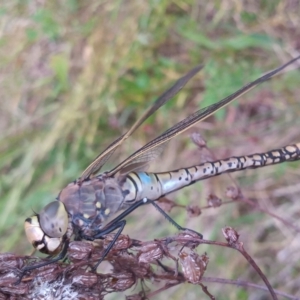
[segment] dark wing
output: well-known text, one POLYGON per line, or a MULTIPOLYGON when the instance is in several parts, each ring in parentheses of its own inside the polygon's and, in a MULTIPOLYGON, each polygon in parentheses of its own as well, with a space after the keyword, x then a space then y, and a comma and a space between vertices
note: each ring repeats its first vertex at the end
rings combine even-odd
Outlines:
POLYGON ((203 68, 203 65, 198 65, 190 71, 184 76, 175 82, 175 84, 158 98, 151 107, 148 108, 145 112, 134 124, 129 131, 117 139, 105 149, 102 153, 97 156, 94 160, 84 171, 78 181, 82 182, 87 179, 92 175, 100 171, 100 170, 105 163, 113 153, 117 147, 123 143, 143 122, 163 105, 180 91, 191 78, 198 72, 203 68))
POLYGON ((288 66, 300 58, 300 55, 294 59, 283 65, 269 72, 252 82, 246 85, 234 93, 225 98, 220 101, 205 108, 199 110, 194 113, 175 125, 153 140, 151 141, 134 153, 108 173, 109 176, 114 176, 119 170, 122 174, 132 170, 136 164, 140 165, 144 164, 144 165, 156 157, 158 153, 160 153, 164 143, 165 143, 173 138, 214 113, 221 108, 225 106, 242 95, 250 90, 259 84, 264 82, 270 79, 275 75, 288 66))

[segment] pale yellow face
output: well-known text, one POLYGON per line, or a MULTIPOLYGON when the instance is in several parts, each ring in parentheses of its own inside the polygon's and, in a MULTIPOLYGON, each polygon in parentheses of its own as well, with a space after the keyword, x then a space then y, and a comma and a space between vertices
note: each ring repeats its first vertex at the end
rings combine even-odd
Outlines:
POLYGON ((39 214, 25 220, 25 224, 24 225, 27 238, 32 245, 38 250, 44 253, 50 254, 54 254, 58 252, 61 248, 62 242, 63 237, 67 231, 68 225, 68 214, 63 203, 59 201, 54 201, 45 206, 39 214))

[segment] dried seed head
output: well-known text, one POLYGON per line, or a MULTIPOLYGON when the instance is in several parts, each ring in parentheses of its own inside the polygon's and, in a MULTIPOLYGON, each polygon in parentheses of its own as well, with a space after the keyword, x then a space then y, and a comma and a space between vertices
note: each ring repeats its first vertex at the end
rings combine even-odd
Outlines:
POLYGON ((186 207, 188 214, 189 217, 196 217, 200 215, 201 214, 201 210, 199 206, 195 205, 191 206, 188 206, 186 207))
POLYGON ((76 270, 76 272, 72 278, 72 284, 74 284, 76 286, 89 287, 89 288, 98 283, 98 278, 96 274, 84 271, 85 270, 76 270))
POLYGON ((225 238, 230 245, 233 245, 237 243, 239 238, 239 234, 231 227, 224 227, 226 228, 222 228, 222 231, 225 238))
POLYGON ((181 265, 184 276, 188 281, 194 284, 200 283, 202 276, 203 276, 207 266, 208 262, 208 256, 204 255, 200 256, 192 250, 189 254, 183 251, 182 251, 179 254, 179 261, 181 265))
POLYGON ((23 268, 24 264, 24 260, 14 254, 10 253, 2 253, 4 254, 0 254, 0 270, 6 269, 6 268, 10 270, 14 268, 18 268, 19 269, 23 268))
POLYGON ((94 247, 91 243, 87 242, 79 241, 74 241, 70 243, 68 251, 68 255, 71 262, 75 262, 79 261, 86 260, 90 257, 92 252, 94 252, 94 247))
MULTIPOLYGON (((0 300, 3 294, 10 295, 12 299, 17 298, 26 299, 57 299, 63 295, 64 299, 102 299, 109 293, 127 290, 139 280, 147 280, 155 278, 159 280, 172 280, 181 282, 185 279, 176 267, 169 267, 159 264, 161 268, 152 268, 152 262, 157 266, 157 262, 164 258, 170 258, 177 261, 171 252, 183 246, 192 249, 200 243, 198 233, 187 230, 173 237, 147 242, 132 240, 125 236, 120 237, 120 241, 116 248, 111 251, 105 260, 111 264, 113 269, 112 273, 92 273, 88 268, 96 263, 102 255, 104 249, 103 244, 111 240, 112 236, 108 236, 106 240, 97 241, 93 243, 73 241, 70 245, 68 256, 72 263, 58 262, 32 270, 25 275, 22 282, 17 286, 13 285, 17 280, 16 266, 20 266, 37 263, 37 259, 30 259, 9 254, 0 257, 0 292, 0 300), (130 253, 126 250, 130 247, 130 253)), ((188 256, 181 252, 182 267, 189 266, 185 268, 185 276, 190 282, 197 283, 201 278, 205 268, 204 260, 195 253, 191 252, 188 256)), ((46 259, 38 259, 39 263, 49 261, 46 259)), ((145 295, 139 294, 138 296, 143 299, 145 295)))
POLYGON ((11 295, 11 296, 15 295, 15 296, 19 295, 28 294, 29 292, 29 286, 26 284, 22 282, 20 284, 16 285, 15 284, 16 280, 16 276, 12 273, 14 272, 7 272, 6 274, 2 274, 0 277, 0 289, 2 293, 6 293, 11 295))
POLYGON ((59 264, 50 264, 33 270, 31 274, 34 277, 32 278, 37 278, 42 281, 44 282, 48 282, 56 280, 61 274, 62 274, 63 270, 59 264))
POLYGON ((113 265, 115 274, 116 273, 121 272, 130 272, 134 274, 137 278, 144 278, 148 274, 151 272, 150 267, 150 265, 146 263, 138 263, 138 261, 137 257, 129 253, 125 252, 121 252, 117 255, 113 256, 111 260, 109 262, 113 265))
POLYGON ((233 200, 237 200, 240 195, 240 193, 239 189, 238 189, 235 187, 231 186, 227 188, 226 192, 226 196, 231 199, 233 200))
MULTIPOLYGON (((120 235, 116 242, 115 243, 112 249, 112 251, 115 250, 125 250, 129 248, 132 244, 132 242, 128 235, 120 235)), ((108 247, 113 240, 115 236, 115 234, 110 234, 106 236, 105 239, 103 243, 103 247, 106 248, 108 247)))
POLYGON ((175 239, 178 245, 182 245, 182 246, 191 248, 191 249, 196 247, 201 243, 200 239, 202 239, 202 236, 198 233, 194 231, 190 230, 185 230, 185 231, 178 233, 176 238, 175 239))
POLYGON ((145 243, 143 246, 139 248, 139 252, 137 256, 138 258, 139 263, 151 263, 154 261, 161 259, 163 255, 163 251, 158 242, 148 242, 150 243, 145 243))
POLYGON ((121 273, 117 273, 111 274, 111 277, 108 286, 108 288, 112 289, 115 291, 124 291, 128 289, 133 285, 135 284, 136 280, 134 274, 127 272, 123 272, 121 273))
POLYGON ((222 203, 222 200, 220 198, 213 194, 210 194, 207 199, 208 203, 209 206, 212 207, 220 207, 222 203))

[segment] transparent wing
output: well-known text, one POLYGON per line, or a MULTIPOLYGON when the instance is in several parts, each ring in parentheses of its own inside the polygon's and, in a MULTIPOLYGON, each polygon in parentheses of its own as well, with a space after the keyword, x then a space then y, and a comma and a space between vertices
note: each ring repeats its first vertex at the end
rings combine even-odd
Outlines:
POLYGON ((143 122, 163 105, 180 91, 191 78, 203 68, 203 65, 198 65, 190 71, 184 76, 177 80, 173 86, 165 92, 156 100, 152 106, 148 108, 145 112, 134 124, 129 131, 117 139, 105 149, 102 153, 97 156, 94 160, 84 171, 79 179, 79 182, 82 182, 87 179, 92 175, 100 171, 100 170, 105 163, 113 153, 117 147, 123 143, 143 122))
POLYGON ((120 169, 120 174, 126 174, 133 171, 145 171, 149 162, 154 160, 161 155, 167 143, 163 143, 163 144, 157 146, 144 152, 137 156, 134 160, 127 164, 123 166, 121 170, 120 169))
POLYGON ((276 75, 285 68, 300 58, 300 55, 292 60, 285 64, 279 67, 274 70, 270 71, 264 75, 250 83, 249 83, 234 93, 225 98, 220 101, 205 108, 199 110, 194 113, 175 125, 153 140, 151 141, 134 153, 108 173, 109 176, 112 176, 118 172, 125 173, 124 170, 126 171, 131 169, 130 166, 133 165, 134 166, 137 162, 146 164, 158 156, 155 152, 159 153, 163 147, 165 143, 181 133, 185 131, 197 123, 203 120, 228 104, 253 88, 259 84, 264 82, 270 79, 275 75, 276 75))

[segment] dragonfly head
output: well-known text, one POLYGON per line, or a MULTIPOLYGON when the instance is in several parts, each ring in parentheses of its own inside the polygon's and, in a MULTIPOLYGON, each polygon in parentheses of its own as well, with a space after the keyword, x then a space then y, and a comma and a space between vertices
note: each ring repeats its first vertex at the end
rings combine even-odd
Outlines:
POLYGON ((60 251, 63 241, 63 237, 66 233, 68 228, 68 214, 66 209, 63 203, 59 201, 55 201, 50 203, 43 208, 40 213, 26 219, 24 225, 27 238, 32 245, 38 250, 44 253, 49 254, 55 254, 60 251))

